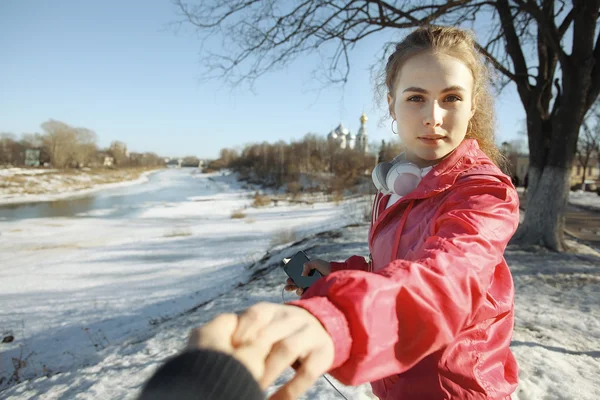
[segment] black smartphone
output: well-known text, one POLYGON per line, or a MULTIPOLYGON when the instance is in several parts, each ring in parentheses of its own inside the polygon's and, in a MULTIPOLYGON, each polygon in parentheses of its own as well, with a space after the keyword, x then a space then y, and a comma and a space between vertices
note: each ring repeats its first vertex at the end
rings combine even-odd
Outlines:
POLYGON ((323 277, 321 273, 315 269, 311 270, 308 276, 302 276, 304 263, 311 261, 303 251, 298 251, 286 264, 285 259, 283 267, 284 271, 292 280, 297 287, 304 289, 306 289, 311 286, 314 282, 323 277))

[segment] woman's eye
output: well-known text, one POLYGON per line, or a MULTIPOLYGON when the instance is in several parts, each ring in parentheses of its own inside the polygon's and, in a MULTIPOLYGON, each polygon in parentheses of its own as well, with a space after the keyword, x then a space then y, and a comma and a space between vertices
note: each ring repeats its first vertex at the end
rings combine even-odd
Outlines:
POLYGON ((423 100, 422 96, 412 96, 407 99, 407 100, 411 102, 418 102, 423 101, 423 100))
POLYGON ((450 102, 454 102, 461 101, 461 97, 460 99, 459 97, 454 95, 449 95, 451 96, 446 97, 446 101, 450 102))

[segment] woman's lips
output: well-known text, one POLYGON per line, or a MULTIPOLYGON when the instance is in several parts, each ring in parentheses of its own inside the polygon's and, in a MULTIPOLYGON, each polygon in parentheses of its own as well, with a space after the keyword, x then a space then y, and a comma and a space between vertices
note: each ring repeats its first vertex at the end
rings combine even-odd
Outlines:
POLYGON ((445 137, 443 136, 427 136, 425 137, 419 137, 418 139, 422 142, 426 144, 437 144, 441 142, 445 137))

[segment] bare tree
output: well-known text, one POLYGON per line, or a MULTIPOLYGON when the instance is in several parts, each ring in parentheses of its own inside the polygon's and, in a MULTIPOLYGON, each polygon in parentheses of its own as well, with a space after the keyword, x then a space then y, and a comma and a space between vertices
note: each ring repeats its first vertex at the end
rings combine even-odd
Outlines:
POLYGON ((582 125, 583 131, 579 138, 577 146, 577 160, 583 169, 582 179, 581 184, 583 190, 584 188, 587 175, 586 172, 592 159, 595 158, 597 162, 600 162, 600 108, 596 107, 591 114, 582 125))
POLYGON ((24 150, 22 145, 16 139, 16 137, 13 133, 0 133, 0 165, 7 165, 18 166, 23 164, 24 158, 24 150))
POLYGON ((386 143, 383 139, 379 147, 378 158, 377 162, 390 162, 399 154, 403 151, 401 143, 397 140, 392 140, 386 143))
POLYGON ((373 167, 375 160, 375 155, 351 149, 341 149, 338 144, 312 134, 308 134, 301 140, 288 144, 282 141, 272 144, 266 142, 246 145, 239 155, 233 150, 225 149, 221 150, 221 157, 208 165, 207 169, 231 168, 243 177, 268 186, 280 186, 293 184, 294 189, 301 190, 300 177, 304 177, 303 181, 309 180, 315 183, 320 183, 324 179, 333 176, 333 181, 337 186, 333 189, 352 188, 365 176, 365 171, 373 167))
POLYGON ((77 146, 73 149, 72 160, 80 167, 88 165, 94 161, 98 150, 97 145, 97 136, 95 132, 86 128, 74 128, 77 146))
POLYGON ((239 157, 239 155, 237 151, 233 149, 222 149, 220 152, 220 159, 224 161, 223 162, 225 166, 229 166, 229 164, 239 157))
POLYGON ((195 156, 185 156, 182 161, 182 167, 198 167, 200 164, 200 160, 195 156))
POLYGON ((25 133, 21 135, 21 143, 24 147, 29 148, 38 149, 42 147, 43 145, 43 139, 41 134, 37 133, 25 133))
POLYGON ((116 165, 120 166, 124 166, 128 164, 129 159, 129 155, 127 149, 127 145, 120 141, 113 141, 110 145, 108 152, 113 158, 116 165))
POLYGON ((527 146, 526 139, 516 138, 518 139, 513 139, 508 141, 508 144, 510 151, 518 154, 522 154, 526 152, 527 148, 527 146))
MULTIPOLYGON (((51 164, 56 168, 77 167, 88 165, 93 162, 97 154, 96 133, 90 129, 73 127, 63 122, 51 119, 40 125, 45 133, 41 138, 43 148, 49 155, 51 164)), ((35 142, 39 141, 40 137, 34 136, 26 138, 35 142)))
POLYGON ((514 239, 520 243, 541 245, 557 250, 564 250, 564 212, 567 200, 570 167, 575 157, 579 132, 584 116, 600 92, 600 47, 597 29, 600 0, 573 0, 572 4, 558 0, 450 0, 385 1, 381 0, 308 0, 289 2, 279 2, 275 0, 198 0, 194 4, 181 0, 173 0, 182 16, 181 23, 190 23, 197 28, 201 36, 220 35, 225 42, 219 55, 207 52, 207 65, 218 75, 234 84, 244 81, 252 82, 265 73, 288 64, 300 55, 313 52, 317 49, 330 50, 330 57, 322 70, 331 82, 346 82, 350 68, 350 53, 356 43, 377 32, 415 27, 428 24, 453 25, 472 27, 476 19, 485 19, 487 32, 480 36, 479 50, 503 77, 496 82, 499 89, 513 82, 526 112, 528 142, 530 155, 528 208, 524 221, 514 239))
POLYGON ((51 119, 41 124, 41 127, 45 133, 43 136, 43 143, 49 154, 52 166, 58 168, 64 168, 70 166, 73 160, 72 156, 75 154, 77 145, 76 137, 76 133, 74 129, 66 123, 51 119))

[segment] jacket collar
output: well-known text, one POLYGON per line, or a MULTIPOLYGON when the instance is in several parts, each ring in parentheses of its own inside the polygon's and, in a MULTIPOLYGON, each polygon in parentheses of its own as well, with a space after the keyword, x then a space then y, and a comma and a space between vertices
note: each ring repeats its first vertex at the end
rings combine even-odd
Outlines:
POLYGON ((402 200, 425 198, 435 195, 451 187, 456 181, 460 175, 471 172, 476 166, 477 174, 503 175, 499 168, 481 151, 477 142, 475 139, 464 139, 458 147, 448 156, 434 167, 423 179, 415 190, 406 196, 402 200))
MULTIPOLYGON (((406 217, 410 211, 415 200, 428 198, 440 193, 448 189, 454 185, 459 176, 469 174, 481 174, 497 176, 502 180, 508 179, 494 163, 481 151, 477 142, 475 139, 464 139, 458 147, 447 157, 439 163, 422 179, 417 188, 407 195, 402 197, 399 201, 379 214, 371 227, 369 235, 369 243, 371 243, 377 229, 381 222, 386 219, 388 215, 393 214, 395 209, 402 203, 408 206, 403 216, 397 237, 401 234, 406 217)), ((380 195, 376 200, 382 200, 379 207, 385 207, 389 197, 385 200, 385 195, 380 195)), ((395 242, 395 247, 399 244, 395 242)))

